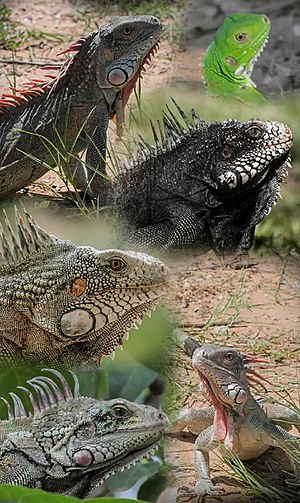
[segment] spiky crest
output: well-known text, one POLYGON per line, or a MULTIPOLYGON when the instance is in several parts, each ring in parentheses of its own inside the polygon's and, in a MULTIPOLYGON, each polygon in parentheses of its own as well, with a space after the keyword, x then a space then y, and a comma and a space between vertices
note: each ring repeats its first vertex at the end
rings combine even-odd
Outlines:
MULTIPOLYGON (((149 159, 152 156, 156 156, 161 152, 165 152, 171 150, 190 134, 191 131, 205 127, 207 123, 201 119, 193 108, 191 112, 191 117, 187 116, 184 111, 180 108, 175 99, 170 97, 180 117, 177 117, 168 105, 166 105, 166 112, 163 113, 162 120, 157 120, 157 126, 150 119, 150 126, 154 143, 152 146, 139 134, 133 142, 135 146, 135 156, 130 155, 130 162, 124 162, 121 157, 109 152, 112 170, 115 176, 117 176, 139 165, 139 163, 149 159)), ((132 113, 133 120, 136 120, 132 113)), ((127 145, 124 146, 128 149, 127 145)))
POLYGON ((3 93, 0 102, 0 115, 4 114, 12 109, 25 104, 33 99, 53 90, 57 85, 58 83, 66 74, 73 62, 75 57, 80 51, 85 42, 90 35, 83 37, 73 42, 63 50, 56 54, 57 56, 64 55, 72 52, 73 53, 72 57, 65 60, 60 63, 51 65, 45 65, 41 66, 41 70, 53 70, 58 71, 58 75, 52 75, 46 74, 44 79, 32 79, 31 81, 23 83, 24 89, 17 89, 13 87, 10 87, 14 94, 3 93))
MULTIPOLYGON (((74 373, 70 371, 74 381, 74 387, 73 392, 64 376, 56 370, 46 368, 41 370, 43 371, 50 372, 60 380, 61 389, 54 380, 46 376, 37 376, 25 382, 33 388, 34 393, 26 387, 21 386, 17 386, 17 388, 23 391, 28 395, 32 407, 33 415, 47 410, 56 405, 63 400, 65 402, 74 398, 78 398, 80 395, 78 378, 74 373)), ((2 397, 0 397, 7 407, 8 417, 9 420, 15 420, 33 417, 31 412, 27 412, 20 397, 11 391, 9 394, 12 403, 2 397)))
POLYGON ((50 235, 39 226, 23 206, 20 210, 14 205, 15 221, 15 231, 12 227, 5 210, 3 208, 3 224, 0 222, 0 270, 22 262, 35 254, 47 249, 51 248, 61 241, 55 237, 50 235))

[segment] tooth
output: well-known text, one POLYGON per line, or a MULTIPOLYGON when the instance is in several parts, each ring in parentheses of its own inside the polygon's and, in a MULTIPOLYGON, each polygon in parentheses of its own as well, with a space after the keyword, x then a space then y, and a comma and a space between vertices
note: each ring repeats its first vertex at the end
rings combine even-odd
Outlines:
POLYGON ((234 75, 239 76, 243 74, 245 70, 245 67, 242 65, 240 65, 235 72, 234 75))

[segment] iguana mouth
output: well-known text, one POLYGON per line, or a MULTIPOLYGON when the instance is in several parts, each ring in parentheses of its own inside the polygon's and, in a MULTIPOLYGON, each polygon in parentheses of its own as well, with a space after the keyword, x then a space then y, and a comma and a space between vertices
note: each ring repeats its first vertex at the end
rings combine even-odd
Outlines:
MULTIPOLYGON (((292 168, 291 164, 291 160, 290 153, 288 152, 276 158, 267 165, 264 170, 253 177, 253 181, 257 187, 258 186, 267 179, 271 179, 275 176, 279 176, 281 178, 280 182, 281 181, 286 178, 288 174, 288 169, 292 168)), ((252 180, 249 180, 249 186, 250 186, 252 180)), ((243 187, 242 183, 240 186, 243 187)))
MULTIPOLYGON (((101 477, 101 468, 96 464, 89 468, 85 468, 84 473, 91 472, 95 470, 99 470, 99 479, 94 487, 97 487, 105 482, 106 479, 118 472, 122 472, 127 469, 135 465, 139 462, 143 460, 149 460, 155 453, 158 447, 158 442, 163 438, 163 433, 161 430, 160 436, 149 445, 140 449, 130 452, 127 456, 123 457, 122 456, 110 461, 107 466, 103 465, 103 474, 101 477)), ((79 472, 82 470, 74 468, 69 470, 69 473, 79 472)))
POLYGON ((207 377, 197 368, 197 372, 201 382, 203 383, 207 400, 211 403, 215 410, 214 420, 213 425, 213 439, 223 443, 228 447, 233 448, 233 418, 227 405, 226 408, 219 398, 214 392, 212 387, 207 377))
POLYGON ((152 59, 156 54, 158 52, 161 41, 159 38, 153 46, 146 54, 143 60, 139 69, 126 86, 121 91, 123 107, 125 107, 127 103, 132 92, 136 85, 138 80, 143 78, 142 74, 148 71, 146 67, 150 65, 152 59))
POLYGON ((251 79, 252 74, 253 72, 254 66, 256 62, 264 50, 268 42, 269 38, 270 37, 267 37, 261 46, 259 50, 250 60, 247 66, 240 65, 235 71, 234 74, 236 77, 240 77, 245 75, 249 80, 249 81, 253 87, 256 87, 256 85, 251 79))
POLYGON ((117 126, 117 132, 118 136, 121 136, 123 132, 123 124, 125 119, 124 114, 124 110, 127 103, 133 91, 136 87, 137 82, 139 81, 139 96, 140 94, 140 82, 143 77, 142 73, 146 73, 146 68, 151 62, 152 58, 157 52, 159 48, 161 41, 159 38, 152 47, 146 54, 143 59, 141 63, 140 67, 134 75, 129 81, 127 85, 125 85, 118 95, 112 108, 111 119, 115 121, 117 126), (117 106, 119 102, 122 106, 117 106))

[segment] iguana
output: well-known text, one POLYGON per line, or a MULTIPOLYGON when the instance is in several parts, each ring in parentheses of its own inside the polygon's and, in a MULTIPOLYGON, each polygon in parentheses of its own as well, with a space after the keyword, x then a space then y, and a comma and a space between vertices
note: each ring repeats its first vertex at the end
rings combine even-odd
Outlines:
POLYGON ((99 362, 103 355, 112 355, 115 349, 122 344, 130 329, 142 320, 143 314, 150 313, 166 290, 168 275, 168 269, 158 260, 145 254, 113 249, 100 251, 88 246, 77 246, 71 242, 59 239, 49 235, 36 224, 26 210, 21 213, 15 208, 16 225, 14 230, 6 216, 0 237, 2 263, 0 268, 0 363, 9 365, 24 361, 39 364, 44 361, 71 365, 82 362, 95 361, 99 362))
POLYGON ((261 103, 266 100, 256 89, 255 83, 251 80, 254 64, 267 43, 270 30, 270 22, 267 16, 258 14, 242 13, 237 13, 226 17, 222 25, 215 34, 213 41, 208 48, 205 54, 203 64, 203 77, 207 93, 212 96, 223 96, 237 99, 246 103, 261 103))
POLYGON ((295 411, 282 405, 267 403, 261 403, 255 399, 251 393, 247 376, 247 372, 258 375, 256 371, 246 368, 245 363, 259 361, 259 359, 249 356, 242 357, 238 352, 230 347, 212 344, 201 345, 188 337, 185 342, 186 353, 192 354, 192 363, 205 389, 208 398, 212 405, 207 408, 194 408, 182 410, 172 427, 173 431, 170 435, 176 438, 181 438, 185 441, 195 441, 195 458, 196 480, 194 492, 200 495, 209 494, 218 495, 223 489, 211 482, 209 470, 209 453, 217 447, 220 443, 236 453, 239 458, 243 460, 255 459, 265 452, 269 446, 280 447, 290 455, 295 464, 295 470, 299 473, 300 453, 300 446, 299 439, 287 432, 294 424, 300 433, 300 415, 295 411), (187 427, 188 433, 181 432, 187 427))
MULTIPOLYGON (((162 26, 159 20, 153 16, 125 16, 120 17, 84 38, 79 39, 59 54, 75 52, 74 56, 61 65, 58 76, 44 82, 38 79, 29 82, 27 89, 16 94, 4 94, 0 104, 0 197, 8 196, 29 185, 57 165, 61 165, 74 185, 92 197, 97 196, 105 182, 103 175, 105 162, 107 127, 110 118, 116 117, 119 129, 124 121, 124 108, 138 79, 158 47, 162 26), (85 167, 75 156, 87 147, 85 167)), ((60 68, 47 66, 47 69, 60 68)))
POLYGON ((153 407, 130 402, 124 399, 100 400, 80 396, 77 379, 74 373, 75 387, 73 393, 65 378, 58 372, 52 369, 45 369, 59 378, 61 385, 47 376, 43 375, 27 381, 31 387, 18 387, 29 396, 32 407, 32 413, 27 413, 20 397, 14 393, 9 393, 13 405, 3 397, 9 409, 9 419, 0 421, 0 483, 24 486, 84 498, 96 487, 112 474, 121 471, 150 456, 156 448, 168 424, 167 415, 153 407))
POLYGON ((230 251, 243 253, 251 247, 256 225, 269 213, 279 194, 281 183, 286 176, 290 161, 289 153, 292 146, 292 132, 286 125, 276 122, 251 119, 245 122, 230 119, 219 122, 202 121, 193 110, 191 119, 174 102, 179 112, 178 118, 168 106, 168 112, 163 117, 163 129, 153 127, 154 145, 140 142, 136 159, 127 165, 117 160, 112 159, 116 175, 103 198, 102 203, 112 207, 122 221, 120 238, 128 246, 136 245, 142 249, 157 248, 164 250, 189 246, 196 246, 222 253, 230 251))

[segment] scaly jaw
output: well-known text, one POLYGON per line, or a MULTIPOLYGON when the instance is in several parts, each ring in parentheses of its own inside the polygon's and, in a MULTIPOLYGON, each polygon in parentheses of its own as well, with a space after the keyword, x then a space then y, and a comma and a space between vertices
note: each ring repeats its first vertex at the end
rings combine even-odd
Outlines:
POLYGON ((155 453, 158 447, 157 440, 154 444, 131 454, 127 458, 125 464, 123 464, 126 458, 120 460, 110 469, 107 472, 97 483, 96 487, 97 487, 105 482, 105 480, 116 473, 122 472, 127 469, 130 468, 138 463, 143 460, 150 460, 155 453), (119 465, 121 462, 122 466, 120 468, 119 465))
POLYGON ((134 329, 138 330, 140 325, 143 321, 145 315, 150 318, 154 310, 160 301, 160 297, 156 297, 158 298, 154 299, 143 305, 139 306, 140 310, 140 313, 135 315, 134 319, 127 322, 123 322, 122 317, 119 321, 119 323, 123 323, 123 328, 124 330, 122 334, 120 334, 119 338, 114 340, 114 342, 110 342, 110 346, 111 350, 107 354, 102 356, 108 356, 113 360, 115 356, 115 349, 123 349, 124 340, 128 340, 130 330, 134 329))
POLYGON ((268 36, 258 52, 257 53, 249 62, 247 67, 246 67, 242 65, 239 66, 234 73, 234 75, 238 77, 243 76, 245 76, 249 82, 252 86, 256 87, 255 83, 251 80, 251 78, 255 63, 263 51, 268 42, 268 36))

